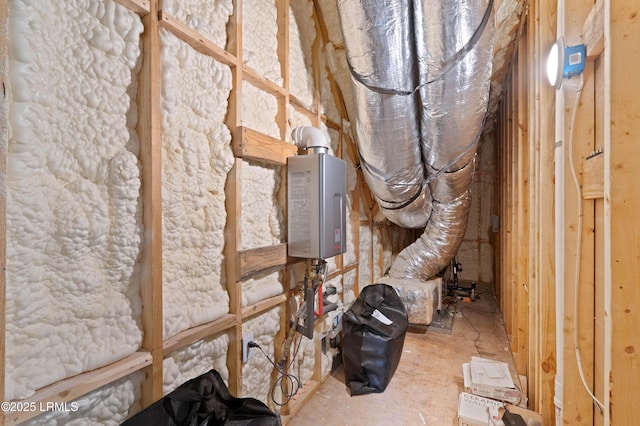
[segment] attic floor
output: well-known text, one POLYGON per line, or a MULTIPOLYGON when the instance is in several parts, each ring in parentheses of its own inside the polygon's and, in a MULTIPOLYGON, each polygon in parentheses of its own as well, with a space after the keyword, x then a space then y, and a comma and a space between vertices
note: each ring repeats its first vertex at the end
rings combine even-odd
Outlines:
POLYGON ((490 287, 478 285, 478 299, 471 302, 457 301, 451 334, 446 334, 441 331, 409 329, 405 338, 402 357, 392 379, 383 393, 363 395, 351 397, 344 383, 344 373, 341 366, 328 377, 313 396, 292 416, 284 421, 288 426, 324 425, 413 425, 422 426, 457 425, 457 407, 459 393, 463 391, 462 363, 469 361, 471 356, 480 356, 509 363, 511 372, 515 382, 521 389, 499 307, 490 287))

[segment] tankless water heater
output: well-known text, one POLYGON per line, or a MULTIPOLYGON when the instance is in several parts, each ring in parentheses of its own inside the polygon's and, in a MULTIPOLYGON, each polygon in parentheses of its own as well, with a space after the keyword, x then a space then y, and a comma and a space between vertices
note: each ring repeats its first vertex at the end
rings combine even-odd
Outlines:
MULTIPOLYGON (((288 255, 294 257, 316 259, 325 259, 346 252, 346 162, 327 153, 327 148, 307 147, 309 154, 300 156, 289 157, 287 161, 288 195, 288 255)), ((318 130, 314 128, 297 128, 302 129, 318 130)))

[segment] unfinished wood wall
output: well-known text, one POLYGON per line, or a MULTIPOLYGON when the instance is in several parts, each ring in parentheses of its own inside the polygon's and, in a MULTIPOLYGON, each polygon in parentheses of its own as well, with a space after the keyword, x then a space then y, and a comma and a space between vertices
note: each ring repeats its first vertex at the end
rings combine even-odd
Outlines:
POLYGON ((640 145, 637 140, 640 129, 640 99, 633 71, 639 66, 640 6, 599 0, 575 2, 535 0, 530 2, 527 24, 519 45, 499 113, 497 128, 501 228, 499 234, 498 293, 518 372, 527 376, 529 407, 542 413, 546 424, 554 424, 556 416, 555 397, 560 409, 560 422, 569 425, 591 425, 626 424, 640 414, 640 408, 634 395, 640 373, 637 302, 640 298, 637 273, 640 261, 640 238, 635 223, 640 200, 640 145), (587 63, 584 75, 565 81, 561 90, 556 92, 547 83, 545 69, 547 54, 557 35, 564 35, 566 45, 586 44, 587 63), (556 373, 562 379, 562 390, 555 394, 554 383, 556 373), (556 95, 564 106, 556 115, 556 95), (559 130, 557 137, 554 130, 557 121, 559 130), (593 393, 598 402, 594 402, 588 392, 593 393))
MULTIPOLYGON (((344 158, 349 157, 354 165, 358 164, 354 141, 348 130, 343 129, 343 122, 348 118, 340 90, 328 70, 331 91, 341 117, 338 123, 321 114, 319 89, 316 89, 312 105, 307 105, 289 93, 289 0, 277 0, 278 20, 278 52, 283 78, 282 86, 275 84, 242 63, 242 0, 233 0, 234 11, 227 29, 229 46, 217 46, 161 9, 162 3, 158 0, 117 0, 141 16, 144 24, 143 41, 143 62, 139 84, 139 132, 141 147, 144 234, 142 286, 144 341, 139 351, 113 364, 60 381, 37 391, 27 402, 68 402, 136 371, 145 371, 142 395, 144 407, 163 396, 163 359, 178 350, 203 339, 226 333, 230 335, 227 364, 229 371, 229 389, 238 396, 242 388, 242 350, 243 322, 277 306, 281 308, 280 329, 274 343, 276 357, 280 356, 281 346, 289 326, 289 286, 287 269, 300 260, 287 257, 286 244, 240 251, 241 186, 240 175, 243 159, 266 164, 286 165, 286 157, 297 154, 296 146, 284 142, 289 132, 289 106, 309 117, 315 126, 323 124, 339 133, 340 140, 336 155, 344 158), (162 88, 159 28, 166 29, 198 51, 230 67, 232 71, 233 86, 228 105, 227 125, 231 132, 235 161, 226 183, 225 271, 230 302, 230 313, 212 322, 186 330, 165 340, 162 335, 162 159, 162 134, 160 102, 162 88), (242 85, 245 81, 278 98, 277 120, 281 137, 277 139, 241 126, 242 85), (242 307, 242 282, 264 270, 283 270, 285 293, 249 306, 242 307)), ((354 264, 344 264, 341 255, 336 260, 337 269, 327 276, 327 281, 354 271, 356 275, 354 293, 358 294, 358 260, 363 255, 371 269, 372 279, 383 275, 382 245, 378 264, 373 265, 373 246, 360 249, 358 233, 361 225, 385 231, 387 225, 374 225, 372 219, 376 212, 376 207, 359 170, 357 186, 352 195, 352 211, 348 212, 356 256, 354 264)), ((319 88, 322 47, 327 31, 316 3, 314 21, 317 37, 313 47, 314 87, 319 88)), ((303 395, 281 411, 284 415, 291 414, 318 388, 323 379, 320 368, 320 360, 316 359, 317 368, 303 395)), ((5 165, 0 170, 0 185, 2 192, 0 207, 1 265, 6 261, 4 211, 6 198, 5 165)), ((0 419, 1 424, 16 424, 35 416, 38 412, 5 413, 0 419)), ((0 359, 4 359, 4 296, 0 301, 3 319, 0 328, 0 359)), ((6 73, 7 42, 4 36, 0 48, 3 81, 6 73)), ((7 140, 7 120, 5 115, 2 119, 2 159, 6 158, 7 140)), ((410 242, 402 238, 384 248, 395 254, 410 242)), ((284 206, 286 199, 286 168, 282 167, 282 187, 279 197, 284 206)), ((0 21, 6 26, 7 2, 1 2, 0 21)), ((4 274, 0 278, 0 291, 4 294, 5 278, 4 274)), ((4 381, 0 379, 0 398, 4 395, 4 381)), ((0 377, 4 377, 4 362, 0 362, 0 377)), ((8 100, 4 94, 3 100, 5 114, 8 100)), ((318 340, 316 354, 320 356, 318 340)))

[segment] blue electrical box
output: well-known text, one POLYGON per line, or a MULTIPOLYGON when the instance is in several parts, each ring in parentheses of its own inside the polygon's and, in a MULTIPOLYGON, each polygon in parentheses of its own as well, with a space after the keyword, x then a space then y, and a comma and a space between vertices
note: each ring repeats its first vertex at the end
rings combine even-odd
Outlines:
POLYGON ((567 46, 565 49, 563 70, 563 74, 564 78, 570 78, 583 72, 585 68, 586 52, 586 48, 584 44, 581 44, 573 46, 567 46))

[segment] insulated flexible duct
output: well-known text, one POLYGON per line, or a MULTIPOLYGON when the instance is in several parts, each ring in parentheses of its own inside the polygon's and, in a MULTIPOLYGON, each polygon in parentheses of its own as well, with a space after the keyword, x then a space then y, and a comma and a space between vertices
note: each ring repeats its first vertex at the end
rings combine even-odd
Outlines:
POLYGON ((390 271, 390 277, 426 281, 447 266, 459 248, 465 231, 471 200, 470 190, 474 166, 474 156, 486 113, 489 95, 493 44, 492 0, 485 1, 377 0, 337 0, 354 92, 356 133, 363 174, 384 215, 398 225, 411 228, 425 228, 423 235, 399 254, 390 271))

